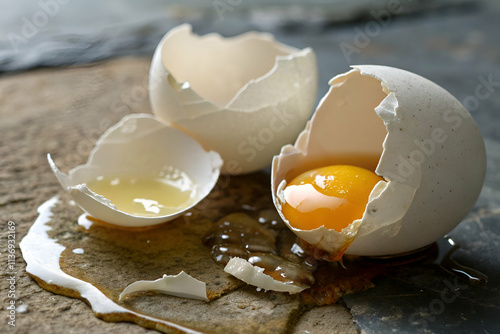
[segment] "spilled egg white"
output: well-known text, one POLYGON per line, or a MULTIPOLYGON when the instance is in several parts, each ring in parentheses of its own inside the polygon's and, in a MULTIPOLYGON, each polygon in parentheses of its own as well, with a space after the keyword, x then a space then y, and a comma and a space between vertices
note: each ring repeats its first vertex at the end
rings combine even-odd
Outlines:
POLYGON ((166 34, 157 47, 151 63, 149 85, 150 103, 154 114, 163 122, 180 128, 201 143, 205 149, 217 151, 225 161, 223 172, 234 174, 248 173, 267 167, 283 145, 293 142, 309 118, 313 110, 317 91, 317 66, 314 52, 309 48, 301 50, 279 43, 270 34, 251 32, 226 39, 217 34, 198 36, 192 33, 190 25, 184 24, 173 29, 166 34))
POLYGON ((273 159, 272 172, 272 192, 274 204, 283 219, 294 233, 306 242, 330 253, 369 256, 393 255, 412 251, 430 244, 453 229, 470 211, 478 197, 484 180, 486 159, 483 140, 469 112, 448 92, 434 83, 418 75, 399 69, 382 66, 365 65, 353 67, 351 71, 334 77, 330 82, 330 90, 321 101, 312 118, 293 145, 284 145, 280 154, 273 159), (280 210, 284 202, 283 190, 294 177, 308 170, 334 164, 359 166, 373 171, 384 178, 373 189, 362 218, 355 221, 340 232, 322 227, 308 231, 292 228, 280 210))
POLYGON ((60 184, 80 207, 94 217, 107 223, 129 227, 139 227, 155 225, 169 221, 180 216, 208 195, 214 186, 219 176, 222 161, 218 153, 211 151, 205 151, 198 142, 183 132, 175 128, 167 126, 157 120, 153 116, 145 114, 134 114, 126 116, 118 123, 107 130, 97 142, 86 164, 75 167, 66 174, 61 172, 48 155, 49 163, 60 184), (103 175, 112 176, 122 176, 157 177, 164 175, 166 171, 172 169, 187 174, 197 186, 195 197, 190 199, 190 205, 178 211, 168 215, 148 216, 139 216, 118 210, 111 200, 94 192, 87 187, 88 183, 103 175))

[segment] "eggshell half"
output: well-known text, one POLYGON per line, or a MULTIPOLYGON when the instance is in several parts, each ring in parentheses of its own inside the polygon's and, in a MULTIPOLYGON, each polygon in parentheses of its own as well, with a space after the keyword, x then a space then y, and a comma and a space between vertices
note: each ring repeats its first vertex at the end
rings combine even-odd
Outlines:
POLYGON ((312 168, 334 164, 349 164, 371 169, 386 180, 378 183, 371 192, 369 202, 362 218, 349 226, 340 233, 323 227, 308 232, 290 227, 299 237, 311 244, 330 252, 342 252, 348 246, 346 254, 372 256, 400 254, 418 249, 435 241, 458 225, 473 206, 479 195, 484 179, 486 161, 484 143, 475 123, 468 111, 448 92, 434 83, 418 75, 403 70, 384 66, 364 65, 353 66, 353 70, 335 77, 330 82, 330 90, 322 100, 313 117, 293 146, 289 145, 283 147, 280 154, 273 159, 272 180, 273 201, 283 219, 288 223, 280 211, 282 200, 278 194, 294 176, 312 168))
POLYGON ((160 42, 154 54, 150 70, 149 89, 150 102, 154 113, 161 121, 173 124, 198 140, 205 148, 219 152, 225 162, 223 172, 234 174, 248 173, 268 166, 283 145, 293 142, 311 115, 316 98, 317 88, 317 67, 315 53, 309 48, 299 50, 277 42, 268 34, 252 32, 229 38, 224 38, 217 34, 198 36, 192 33, 190 25, 181 25, 168 32, 160 42))
POLYGON ((205 151, 198 142, 181 131, 175 128, 166 126, 149 114, 135 114, 126 116, 117 124, 107 130, 97 142, 95 147, 92 151, 86 164, 75 167, 67 175, 59 171, 49 154, 48 159, 50 165, 61 185, 72 197, 75 202, 84 210, 94 217, 108 223, 122 226, 135 227, 155 225, 177 218, 208 195, 218 179, 222 162, 218 153, 205 151), (100 176, 126 176, 157 177, 165 170, 172 167, 184 172, 198 185, 198 196, 192 205, 176 213, 164 216, 146 217, 132 215, 116 209, 109 199, 91 191, 86 184, 100 176))

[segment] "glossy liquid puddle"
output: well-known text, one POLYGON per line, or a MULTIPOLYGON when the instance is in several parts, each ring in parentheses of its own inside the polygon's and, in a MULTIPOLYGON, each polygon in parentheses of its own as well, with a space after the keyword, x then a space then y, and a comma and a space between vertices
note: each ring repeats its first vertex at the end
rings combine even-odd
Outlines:
POLYGON ((204 238, 204 244, 211 248, 211 254, 214 261, 219 264, 226 265, 230 258, 235 257, 243 258, 252 264, 264 269, 264 273, 279 281, 292 284, 306 288, 312 285, 315 281, 313 273, 317 266, 316 261, 305 254, 296 242, 296 237, 287 228, 274 210, 270 209, 261 212, 256 220, 243 213, 236 213, 228 215, 219 220, 204 238))
POLYGON ((449 250, 438 249, 437 242, 409 253, 400 254, 393 256, 367 257, 363 257, 363 260, 384 265, 395 266, 416 262, 431 258, 435 258, 439 261, 439 266, 446 271, 472 284, 485 284, 489 281, 487 275, 477 270, 459 263, 452 257, 455 252, 461 248, 459 244, 455 242, 450 236, 445 236, 442 238, 446 241, 446 245, 451 246, 449 250), (441 260, 438 259, 438 253, 445 251, 445 253, 441 260))
POLYGON ((461 248, 451 237, 445 236, 444 238, 451 247, 440 262, 440 266, 445 270, 455 275, 460 278, 465 280, 472 284, 486 284, 488 281, 488 277, 481 272, 472 268, 462 265, 452 258, 453 253, 461 248))
MULTIPOLYGON (((242 213, 231 214, 221 219, 204 238, 204 244, 211 248, 211 254, 214 261, 219 264, 226 265, 230 258, 235 257, 243 258, 254 265, 264 269, 264 273, 279 281, 294 284, 298 286, 312 286, 315 282, 315 272, 318 267, 318 263, 308 249, 308 245, 301 245, 300 241, 283 223, 277 213, 270 211, 271 218, 259 217, 257 221, 242 213)), ((344 260, 348 263, 350 268, 346 268, 342 262, 320 262, 320 266, 327 263, 333 267, 341 267, 348 272, 339 271, 336 275, 349 276, 349 269, 359 269, 359 263, 369 264, 374 273, 380 273, 385 271, 384 267, 394 267, 437 258, 438 252, 437 242, 420 249, 407 253, 388 256, 370 257, 354 257, 344 256, 344 260)), ((449 236, 443 237, 452 247, 438 264, 446 271, 473 284, 486 284, 488 279, 486 275, 475 269, 462 265, 452 258, 453 253, 460 248, 449 236)))

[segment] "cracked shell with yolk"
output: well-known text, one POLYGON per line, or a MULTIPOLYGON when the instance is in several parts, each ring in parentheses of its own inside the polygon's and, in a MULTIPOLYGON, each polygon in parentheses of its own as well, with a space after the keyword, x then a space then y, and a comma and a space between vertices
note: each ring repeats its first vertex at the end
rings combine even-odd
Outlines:
POLYGON ((329 82, 330 90, 323 98, 313 116, 297 139, 294 145, 283 146, 279 155, 274 157, 272 167, 272 192, 274 204, 284 221, 295 234, 308 243, 331 254, 345 254, 365 256, 393 255, 413 251, 434 242, 457 226, 472 208, 478 197, 484 181, 486 160, 483 140, 472 117, 456 98, 440 86, 414 73, 386 66, 362 65, 335 77, 329 82), (292 227, 281 212, 284 199, 283 190, 294 177, 308 170, 334 164, 359 166, 373 171, 384 178, 373 189, 362 218, 354 221, 340 232, 322 227, 311 230, 302 230, 292 227))

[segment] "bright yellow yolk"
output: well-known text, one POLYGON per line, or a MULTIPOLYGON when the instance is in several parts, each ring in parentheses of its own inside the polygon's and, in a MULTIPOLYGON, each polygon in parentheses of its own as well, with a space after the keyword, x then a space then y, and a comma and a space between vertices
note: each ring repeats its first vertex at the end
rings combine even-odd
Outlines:
POLYGON ((308 171, 300 175, 291 181, 284 190, 284 196, 286 203, 282 206, 282 211, 285 217, 293 227, 303 230, 309 230, 324 226, 329 229, 333 229, 339 232, 353 221, 362 217, 368 202, 369 195, 376 184, 384 179, 370 171, 359 167, 344 165, 334 165, 308 171))

